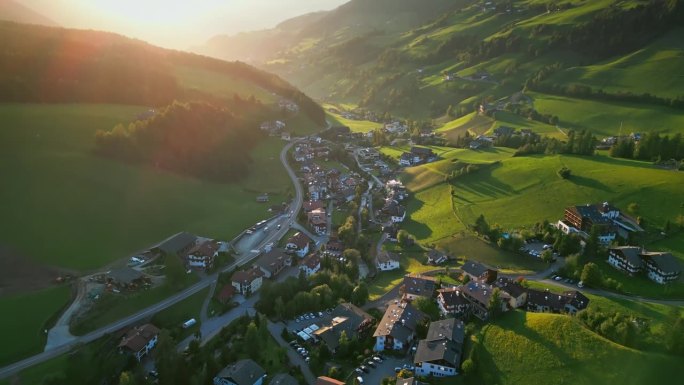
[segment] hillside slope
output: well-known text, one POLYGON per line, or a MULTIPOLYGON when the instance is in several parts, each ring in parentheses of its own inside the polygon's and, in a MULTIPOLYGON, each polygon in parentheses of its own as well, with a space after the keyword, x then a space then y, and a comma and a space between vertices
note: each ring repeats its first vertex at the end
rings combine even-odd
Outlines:
MULTIPOLYGON (((548 0, 454 1, 447 4, 430 1, 426 9, 404 20, 401 6, 391 6, 383 12, 373 11, 387 5, 383 0, 353 1, 327 14, 297 20, 295 28, 280 27, 263 34, 270 41, 282 41, 281 47, 262 54, 254 63, 286 78, 316 97, 335 103, 345 103, 409 118, 428 119, 441 117, 451 104, 457 117, 467 114, 482 103, 507 98, 524 89, 538 91, 537 99, 543 102, 547 95, 561 94, 581 100, 610 101, 617 107, 626 107, 632 119, 625 119, 624 128, 638 132, 648 119, 639 119, 640 107, 623 103, 644 103, 655 108, 668 107, 657 113, 674 119, 664 121, 663 130, 680 130, 682 121, 670 107, 674 104, 681 110, 684 94, 677 85, 684 74, 684 57, 680 42, 684 40, 684 7, 680 0, 573 0, 560 3, 548 0), (574 84, 593 87, 594 95, 577 94, 574 84), (641 98, 646 93, 656 97, 641 98)), ((560 117, 560 127, 574 127, 575 115, 561 114, 562 109, 536 106, 536 98, 510 103, 525 108, 544 109, 546 113, 560 117)), ((590 117, 602 114, 616 119, 625 111, 613 112, 611 106, 591 106, 590 117)), ((591 117, 581 128, 598 129, 605 122, 591 117)), ((210 44, 206 52, 220 56, 229 48, 210 44)), ((244 34, 232 40, 252 39, 253 46, 259 46, 257 34, 244 34)), ((613 127, 599 135, 617 134, 617 126, 613 127)), ((407 1, 401 4, 407 7, 427 3, 407 1)))
POLYGON ((11 21, 20 23, 44 25, 47 26, 57 26, 57 23, 44 15, 37 12, 13 0, 0 0, 0 20, 11 21))

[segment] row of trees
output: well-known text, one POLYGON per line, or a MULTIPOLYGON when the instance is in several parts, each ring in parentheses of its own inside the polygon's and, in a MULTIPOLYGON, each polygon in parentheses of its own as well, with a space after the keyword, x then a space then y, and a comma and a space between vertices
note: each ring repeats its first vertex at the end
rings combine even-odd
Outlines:
POLYGON ((567 140, 563 142, 555 138, 544 137, 534 141, 528 142, 519 147, 514 156, 520 156, 532 154, 564 154, 587 155, 594 155, 597 141, 596 137, 588 130, 584 130, 577 132, 573 130, 569 130, 567 134, 567 140))
MULTIPOLYGON (((143 163, 156 167, 216 181, 229 182, 235 181, 247 175, 251 161, 251 150, 264 135, 257 127, 257 121, 244 118, 227 109, 201 102, 183 103, 175 102, 161 110, 150 119, 136 121, 127 125, 118 125, 110 131, 98 130, 95 135, 96 151, 100 154, 133 163, 143 163)), ((264 111, 258 102, 245 101, 243 105, 245 110, 264 111)))
POLYGON ((674 159, 679 160, 684 159, 684 142, 680 133, 671 136, 665 135, 662 136, 657 133, 645 133, 639 141, 635 142, 632 138, 626 137, 619 138, 616 144, 611 147, 610 151, 610 155, 614 157, 645 160, 648 161, 657 161, 674 159))

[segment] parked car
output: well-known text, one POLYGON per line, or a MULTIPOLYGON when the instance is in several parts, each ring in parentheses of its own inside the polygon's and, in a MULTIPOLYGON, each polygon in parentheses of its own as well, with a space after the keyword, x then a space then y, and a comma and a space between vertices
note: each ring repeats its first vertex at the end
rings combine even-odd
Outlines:
POLYGON ((367 363, 367 365, 371 367, 371 368, 375 368, 376 366, 375 362, 372 360, 368 360, 367 363))
POLYGON ((377 362, 380 363, 384 361, 377 355, 372 358, 372 359, 377 362))
POLYGON ((577 285, 579 288, 583 288, 584 286, 584 285, 583 281, 579 281, 577 285))
POLYGON ((359 368, 355 368, 355 372, 358 374, 362 375, 364 372, 359 368))
POLYGON ((562 279, 562 277, 561 276, 557 276, 553 279, 556 281, 561 281, 562 279))
POLYGON ((394 370, 396 373, 400 372, 402 369, 402 367, 395 367, 394 370))
POLYGON ((363 378, 361 376, 357 376, 356 379, 357 380, 359 384, 363 384, 364 382, 363 378))
POLYGON ((359 368, 366 373, 369 373, 369 368, 364 365, 361 365, 359 368))

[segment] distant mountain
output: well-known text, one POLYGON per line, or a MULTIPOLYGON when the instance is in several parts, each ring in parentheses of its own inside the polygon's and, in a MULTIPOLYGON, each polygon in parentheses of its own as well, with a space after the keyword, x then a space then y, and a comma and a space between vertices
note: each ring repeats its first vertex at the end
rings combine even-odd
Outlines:
MULTIPOLYGON (((668 106, 684 104, 684 72, 684 0, 602 0, 561 2, 549 0, 353 0, 334 10, 304 17, 282 24, 275 29, 212 39, 201 51, 212 56, 248 59, 254 65, 284 77, 314 97, 334 103, 343 103, 417 119, 445 119, 463 116, 485 101, 501 100, 500 108, 506 104, 504 99, 524 90, 598 100, 642 102, 668 106)), ((548 114, 560 115, 558 109, 552 104, 548 114)), ((537 107, 530 105, 516 112, 527 116, 527 109, 537 107)))
POLYGON ((12 21, 20 23, 44 25, 47 26, 58 26, 58 23, 39 13, 34 11, 27 7, 12 0, 0 0, 0 20, 12 21))

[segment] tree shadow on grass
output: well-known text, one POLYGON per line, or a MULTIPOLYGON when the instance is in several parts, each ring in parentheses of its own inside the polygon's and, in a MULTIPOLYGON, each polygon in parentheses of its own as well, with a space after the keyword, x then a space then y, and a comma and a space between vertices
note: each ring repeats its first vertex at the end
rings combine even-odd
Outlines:
POLYGON ((608 186, 598 180, 577 175, 573 175, 567 180, 574 184, 581 186, 598 190, 606 192, 613 193, 614 191, 608 186))
POLYGON ((430 227, 423 223, 419 223, 412 219, 412 214, 418 211, 423 207, 425 203, 414 198, 413 199, 407 211, 406 218, 403 223, 401 227, 405 229, 417 239, 424 239, 428 238, 432 235, 433 231, 430 227))

